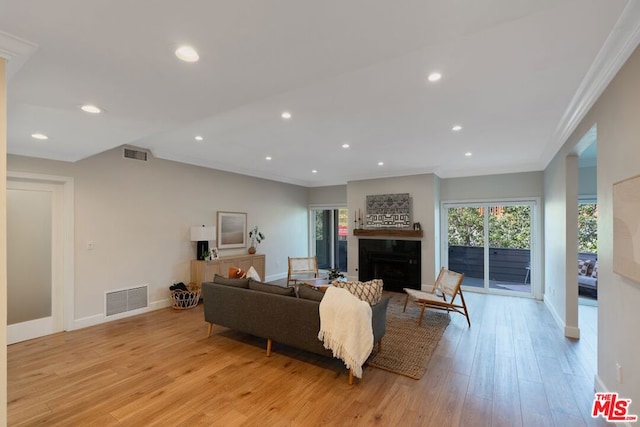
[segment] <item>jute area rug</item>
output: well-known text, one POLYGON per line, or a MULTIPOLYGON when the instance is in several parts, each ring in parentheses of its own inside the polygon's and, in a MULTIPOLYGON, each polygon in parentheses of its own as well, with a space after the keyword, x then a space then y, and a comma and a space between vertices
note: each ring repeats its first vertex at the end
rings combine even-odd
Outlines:
POLYGON ((409 300, 405 314, 402 311, 406 295, 397 293, 388 293, 391 298, 387 312, 387 322, 386 333, 382 340, 382 351, 378 353, 378 346, 374 345, 374 350, 366 365, 400 374, 415 379, 420 379, 425 373, 432 354, 450 321, 449 313, 425 309, 422 325, 418 326, 420 308, 409 300))

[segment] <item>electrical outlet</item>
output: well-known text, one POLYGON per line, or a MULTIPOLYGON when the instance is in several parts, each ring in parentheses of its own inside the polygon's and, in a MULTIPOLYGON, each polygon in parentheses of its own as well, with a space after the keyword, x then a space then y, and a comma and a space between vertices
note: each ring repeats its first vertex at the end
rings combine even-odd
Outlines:
POLYGON ((616 372, 617 380, 619 384, 622 384, 622 368, 620 364, 621 363, 616 363, 616 372))
POLYGON ((87 241, 86 245, 86 249, 89 250, 93 250, 94 248, 94 242, 92 240, 88 240, 90 241, 87 241))

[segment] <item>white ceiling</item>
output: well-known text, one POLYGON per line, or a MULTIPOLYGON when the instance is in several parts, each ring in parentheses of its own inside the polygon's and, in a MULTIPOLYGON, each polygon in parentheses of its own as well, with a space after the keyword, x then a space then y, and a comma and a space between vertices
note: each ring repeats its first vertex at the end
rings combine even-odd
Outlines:
POLYGON ((640 23, 625 26, 624 16, 637 0, 400 0, 395 2, 376 0, 248 0, 242 1, 184 0, 113 0, 0 0, 0 31, 23 42, 25 48, 9 60, 8 107, 8 153, 73 161, 125 144, 149 149, 157 157, 308 186, 343 184, 350 180, 433 172, 444 178, 543 169, 562 143, 583 103, 584 84, 604 51, 616 48, 610 39, 635 31, 640 23), (202 58, 196 63, 185 63, 174 57, 174 50, 183 43, 194 45, 202 58), (90 102, 106 110, 98 116, 82 112, 78 107, 90 102), (444 77, 437 84, 426 81, 429 72, 440 71, 444 77), (45 142, 30 138, 35 131, 49 135, 45 142), (294 115, 289 121, 279 117, 285 109, 294 115), (461 132, 451 132, 454 123, 464 126, 461 132), (194 140, 195 134, 204 136, 202 143, 194 140))

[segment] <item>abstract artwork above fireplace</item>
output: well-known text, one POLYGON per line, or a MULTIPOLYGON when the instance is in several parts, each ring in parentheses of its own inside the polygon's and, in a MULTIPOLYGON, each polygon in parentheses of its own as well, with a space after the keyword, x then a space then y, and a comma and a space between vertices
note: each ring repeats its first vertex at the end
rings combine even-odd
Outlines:
POLYGON ((408 193, 401 193, 397 194, 371 195, 366 196, 366 217, 365 228, 409 228, 411 225, 411 199, 408 193))

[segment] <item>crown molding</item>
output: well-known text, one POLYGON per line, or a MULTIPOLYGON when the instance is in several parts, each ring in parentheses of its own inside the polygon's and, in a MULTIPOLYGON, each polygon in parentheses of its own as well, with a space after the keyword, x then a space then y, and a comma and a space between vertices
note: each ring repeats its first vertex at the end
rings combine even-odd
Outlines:
POLYGON ((577 90, 554 133, 551 141, 541 159, 544 167, 546 168, 557 152, 567 140, 636 48, 640 42, 640 0, 629 0, 615 25, 606 40, 588 71, 577 90))
POLYGON ((17 73, 20 68, 24 65, 32 54, 38 49, 38 45, 29 41, 23 39, 5 32, 0 31, 0 58, 7 60, 7 80, 17 73))

